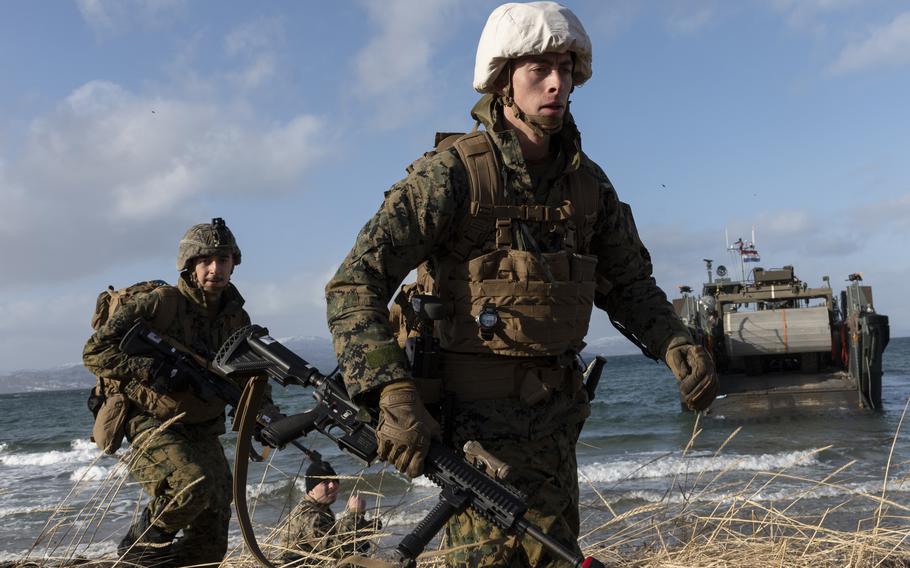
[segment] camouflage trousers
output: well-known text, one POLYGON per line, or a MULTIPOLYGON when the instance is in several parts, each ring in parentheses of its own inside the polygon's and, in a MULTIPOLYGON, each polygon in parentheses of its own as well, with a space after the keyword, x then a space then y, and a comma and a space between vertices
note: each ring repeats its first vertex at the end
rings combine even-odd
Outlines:
MULTIPOLYGON (((558 393, 549 401, 533 406, 514 400, 481 401, 461 404, 453 414, 448 427, 453 445, 459 447, 469 440, 477 440, 490 452, 510 465, 512 470, 506 481, 527 495, 529 508, 526 518, 571 550, 580 553, 577 541, 579 530, 579 495, 575 449, 581 424, 590 411, 584 391, 574 394, 558 393)), ((469 509, 451 520, 446 527, 447 547, 457 549, 447 554, 447 566, 462 568, 506 567, 511 568, 567 568, 570 564, 554 558, 536 541, 529 537, 519 539, 510 538, 494 525, 469 509)))
POLYGON ((173 555, 184 565, 221 562, 227 549, 232 497, 231 472, 218 437, 223 431, 223 418, 216 419, 220 424, 183 425, 178 423, 156 433, 161 421, 146 415, 139 415, 130 419, 127 429, 127 437, 131 443, 132 453, 129 463, 129 471, 151 498, 148 507, 155 525, 169 532, 184 531, 173 547, 173 555))

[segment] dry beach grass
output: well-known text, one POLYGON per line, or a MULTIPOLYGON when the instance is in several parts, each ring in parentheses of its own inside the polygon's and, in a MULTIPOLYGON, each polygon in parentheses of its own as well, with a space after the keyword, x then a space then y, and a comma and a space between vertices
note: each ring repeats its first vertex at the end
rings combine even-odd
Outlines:
MULTIPOLYGON (((854 462, 842 463, 821 479, 806 479, 784 470, 757 472, 745 481, 740 477, 733 481, 732 465, 720 471, 679 474, 667 485, 664 500, 618 512, 603 495, 605 488, 582 477, 581 484, 597 497, 582 504, 582 542, 586 553, 604 561, 608 565, 623 567, 737 567, 741 566, 814 567, 883 567, 910 566, 910 504, 891 497, 889 490, 910 480, 892 478, 891 471, 898 469, 893 452, 907 410, 906 406, 892 441, 880 491, 875 494, 856 490, 844 483, 854 462), (821 512, 807 514, 801 504, 819 494, 836 495, 839 500, 821 512), (778 502, 756 498, 770 493, 778 483, 798 484, 803 489, 778 502), (845 526, 841 513, 849 507, 852 526, 845 526)), ((131 482, 124 467, 116 467, 102 483, 91 483, 91 495, 86 504, 74 507, 74 496, 86 489, 87 481, 78 481, 69 496, 49 516, 46 526, 30 552, 21 561, 0 566, 45 566, 70 565, 87 556, 95 558, 79 565, 113 566, 112 557, 98 559, 92 544, 100 537, 98 529, 119 492, 131 482)), ((402 504, 389 506, 379 487, 370 487, 361 479, 353 479, 364 493, 372 491, 378 506, 373 513, 384 518, 407 512, 402 504)), ((281 552, 280 527, 256 526, 263 549, 274 556, 281 552)), ((223 565, 238 568, 258 566, 241 543, 230 551, 223 565)), ((418 563, 422 567, 441 567, 443 548, 425 552, 418 563)), ((715 458, 723 456, 725 446, 740 430, 736 430, 714 453, 715 458)), ((691 448, 701 431, 697 420, 686 453, 691 448)), ((387 532, 385 545, 395 542, 387 532)), ((258 500, 251 498, 250 506, 253 511, 258 500)))

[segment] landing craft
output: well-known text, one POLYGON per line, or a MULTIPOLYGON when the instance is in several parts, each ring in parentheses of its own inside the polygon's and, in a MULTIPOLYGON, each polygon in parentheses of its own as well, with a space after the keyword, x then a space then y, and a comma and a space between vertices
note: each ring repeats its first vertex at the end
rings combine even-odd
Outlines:
POLYGON ((716 364, 719 380, 719 394, 707 413, 728 418, 749 418, 794 412, 801 413, 854 408, 876 410, 881 409, 882 355, 889 341, 889 319, 874 310, 872 287, 864 285, 860 273, 849 274, 845 289, 835 294, 828 276, 822 278, 824 284, 816 289, 796 277, 793 266, 765 270, 757 266, 747 273, 744 266, 759 256, 754 244, 740 239, 727 249, 739 256, 741 280, 732 279, 722 264, 712 273, 713 259, 704 259, 709 274, 699 297, 687 286, 680 286, 681 297, 672 300, 675 309, 696 340, 704 346, 716 364))

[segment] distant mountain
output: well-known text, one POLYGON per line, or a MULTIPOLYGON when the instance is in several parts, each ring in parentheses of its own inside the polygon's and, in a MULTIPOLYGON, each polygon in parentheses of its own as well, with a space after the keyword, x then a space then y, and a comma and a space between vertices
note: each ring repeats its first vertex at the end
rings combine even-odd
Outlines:
MULTIPOLYGON (((0 375, 0 394, 56 390, 87 389, 94 385, 96 379, 80 364, 72 364, 54 368, 38 370, 22 370, 0 375)), ((305 336, 279 337, 279 341, 322 372, 327 373, 333 370, 337 363, 331 340, 325 337, 305 336)), ((638 349, 623 337, 604 337, 589 340, 585 351, 586 355, 602 354, 608 356, 626 355, 640 353, 638 349)))
POLYGON ((317 368, 323 373, 328 373, 332 371, 337 364, 337 360, 333 348, 331 339, 323 337, 311 336, 291 336, 293 337, 277 338, 283 344, 302 358, 317 368))
POLYGON ((613 356, 637 354, 641 354, 641 350, 623 336, 608 336, 599 338, 586 338, 587 345, 584 350, 584 354, 598 354, 606 356, 613 356))
POLYGON ((83 388, 87 389, 95 385, 95 377, 80 364, 72 364, 53 368, 40 370, 23 370, 15 371, 0 376, 0 394, 57 390, 69 390, 83 388))

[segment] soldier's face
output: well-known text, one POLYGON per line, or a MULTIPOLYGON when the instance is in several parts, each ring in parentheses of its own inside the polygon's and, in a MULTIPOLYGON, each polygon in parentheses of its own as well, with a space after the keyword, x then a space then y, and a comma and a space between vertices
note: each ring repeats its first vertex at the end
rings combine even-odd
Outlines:
POLYGON ((199 256, 195 259, 194 272, 196 280, 201 288, 208 293, 218 293, 228 286, 234 265, 232 256, 228 255, 199 256))
POLYGON ((560 117, 565 114, 572 85, 573 60, 570 53, 547 53, 542 55, 526 56, 516 59, 512 66, 512 95, 515 102, 525 114, 560 117))
POLYGON ((309 492, 309 496, 318 503, 325 504, 331 504, 336 501, 340 487, 338 480, 330 479, 319 483, 309 492))

